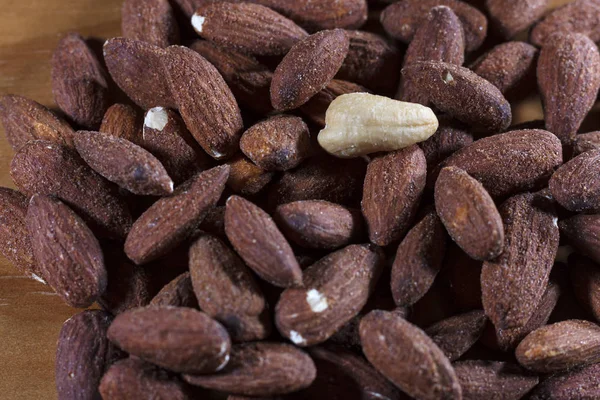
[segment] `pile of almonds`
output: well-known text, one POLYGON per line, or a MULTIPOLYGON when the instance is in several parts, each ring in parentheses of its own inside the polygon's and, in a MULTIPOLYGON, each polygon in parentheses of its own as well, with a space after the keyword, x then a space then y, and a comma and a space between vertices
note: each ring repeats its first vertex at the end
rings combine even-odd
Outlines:
POLYGON ((9 171, 18 190, 0 188, 0 250, 21 272, 46 283, 70 306, 87 309, 63 323, 56 356, 56 383, 59 399, 241 399, 252 397, 276 399, 600 399, 600 132, 577 133, 595 103, 600 85, 600 0, 578 0, 551 11, 547 0, 486 0, 484 4, 454 0, 271 0, 124 0, 121 37, 107 40, 100 55, 77 33, 62 38, 52 58, 53 93, 60 113, 15 94, 0 98, 0 117, 15 155, 9 171), (511 104, 538 91, 543 103, 544 120, 513 126, 511 104))

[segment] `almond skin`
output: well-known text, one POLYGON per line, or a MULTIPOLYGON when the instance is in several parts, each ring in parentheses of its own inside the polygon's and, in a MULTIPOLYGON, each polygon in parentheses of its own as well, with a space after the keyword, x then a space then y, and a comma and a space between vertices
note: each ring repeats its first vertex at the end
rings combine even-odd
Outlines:
POLYGON ((590 150, 600 149, 600 132, 588 132, 590 133, 580 134, 576 135, 573 141, 573 155, 576 156, 590 150))
POLYGON ((587 398, 592 399, 600 396, 600 388, 597 383, 597 379, 600 373, 600 363, 587 366, 561 374, 552 375, 536 386, 530 395, 530 400, 564 400, 578 398, 587 398))
POLYGON ((189 271, 180 275, 162 288, 158 294, 152 298, 150 305, 159 306, 188 307, 198 309, 198 302, 193 290, 192 282, 189 271))
POLYGON ((31 240, 33 251, 39 271, 42 277, 69 306, 83 308, 90 306, 105 291, 107 280, 103 254, 97 239, 81 219, 70 209, 60 201, 47 196, 34 195, 31 199, 27 213, 26 222, 31 240))
POLYGON ((528 28, 544 15, 547 9, 549 2, 548 0, 528 0, 516 2, 501 0, 486 0, 485 4, 493 23, 501 35, 506 39, 510 39, 528 28))
POLYGON ((258 193, 270 183, 275 173, 266 171, 256 165, 249 159, 242 154, 238 154, 227 162, 231 169, 227 184, 235 193, 239 193, 245 195, 253 195, 258 193))
POLYGON ((544 46, 547 42, 551 43, 550 37, 557 32, 566 33, 580 33, 588 36, 592 41, 596 42, 600 40, 600 6, 595 0, 576 0, 555 9, 544 17, 531 31, 530 39, 531 43, 537 46, 544 46))
POLYGON ((487 322, 487 318, 482 310, 476 310, 470 312, 454 316, 443 320, 425 329, 425 333, 433 340, 446 355, 450 361, 456 361, 479 340, 483 332, 487 322))
POLYGON ((573 253, 568 260, 570 276, 575 295, 579 301, 581 305, 593 315, 596 321, 600 321, 600 267, 589 259, 573 253))
POLYGON ((122 138, 139 145, 142 141, 142 126, 143 120, 142 116, 134 107, 123 104, 115 104, 108 108, 103 118, 99 131, 113 136, 122 138))
POLYGON ((581 253, 593 259, 596 263, 600 263, 600 215, 585 215, 581 214, 559 222, 560 231, 571 245, 572 245, 581 253))
POLYGON ((159 47, 164 48, 179 42, 179 28, 172 9, 168 0, 126 0, 123 4, 121 12, 121 30, 124 37, 134 40, 147 42, 159 47))
POLYGON ((270 90, 271 96, 271 103, 276 110, 281 111, 294 109, 304 104, 312 97, 327 86, 339 70, 349 50, 349 38, 345 31, 337 29, 335 30, 321 31, 310 36, 293 46, 283 59, 274 72, 270 90))
POLYGON ((600 178, 597 173, 600 163, 600 150, 594 150, 583 153, 561 166, 553 175, 549 183, 550 191, 557 202, 570 211, 579 212, 584 212, 600 210, 600 178))

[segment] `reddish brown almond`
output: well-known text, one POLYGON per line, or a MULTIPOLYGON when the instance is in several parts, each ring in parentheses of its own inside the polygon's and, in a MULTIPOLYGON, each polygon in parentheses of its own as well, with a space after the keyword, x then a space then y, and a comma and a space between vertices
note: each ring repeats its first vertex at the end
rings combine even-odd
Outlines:
POLYGON ((397 250, 391 273, 391 289, 394 300, 397 306, 410 306, 417 302, 430 288, 441 267, 446 249, 446 235, 442 224, 435 212, 429 212, 424 218, 411 229, 402 241, 397 250))
POLYGON ((59 43, 52 57, 52 84, 54 99, 63 112, 77 124, 87 128, 93 128, 99 125, 108 106, 108 85, 104 70, 93 52, 81 36, 75 33, 71 33, 64 37, 59 43))
POLYGON ((478 59, 472 68, 473 72, 490 82, 495 86, 504 94, 515 88, 526 79, 533 78, 535 71, 535 64, 538 52, 536 48, 527 43, 514 41, 516 42, 508 42, 498 45, 478 59))
POLYGON ((316 376, 316 368, 310 357, 302 351, 290 345, 265 342, 257 342, 237 345, 232 348, 230 360, 222 373, 213 375, 200 376, 184 375, 184 379, 191 384, 214 390, 224 391, 229 393, 250 396, 270 396, 290 393, 308 387, 314 380, 316 376))
POLYGON ((112 186, 92 170, 79 158, 75 152, 62 146, 45 141, 32 141, 25 145, 14 157, 11 164, 11 176, 14 182, 24 194, 30 196, 37 193, 56 196, 68 204, 89 224, 91 228, 111 237, 120 238, 125 236, 131 226, 131 216, 124 201, 114 194, 112 186))
POLYGON ((162 59, 166 54, 164 50, 148 43, 122 38, 111 38, 104 45, 104 57, 109 73, 117 85, 141 108, 146 109, 158 106, 176 108, 177 104, 174 98, 164 73, 161 67, 162 59))
POLYGON ((269 319, 268 306, 260 289, 249 269, 244 265, 243 261, 218 238, 210 236, 203 236, 194 243, 190 250, 190 270, 192 283, 200 306, 203 311, 223 324, 229 332, 233 341, 248 341, 264 339, 271 333, 271 323, 269 319))
POLYGON ((471 176, 480 181, 492 197, 499 197, 521 192, 539 187, 545 184, 555 168, 562 164, 562 147, 558 138, 549 132, 541 130, 518 130, 496 135, 478 140, 472 144, 457 151, 443 162, 441 166, 453 166, 462 169, 471 176))
POLYGON ((537 46, 544 46, 547 42, 551 43, 550 37, 557 32, 566 33, 581 33, 588 36, 592 41, 596 42, 600 40, 600 6, 596 0, 576 0, 554 10, 533 28, 530 37, 530 41, 537 46))
POLYGON ((433 61, 411 63, 402 69, 403 78, 410 80, 416 92, 419 96, 425 95, 436 107, 453 117, 472 126, 476 130, 495 133, 504 130, 510 125, 512 118, 510 105, 499 90, 492 84, 466 68, 443 62, 433 61))
POLYGON ((83 308, 90 306, 105 290, 107 280, 103 254, 97 239, 85 224, 74 212, 61 202, 50 197, 34 195, 31 199, 26 218, 27 225, 37 266, 42 277, 69 306, 83 308))
POLYGON ((528 335, 519 345, 516 350, 516 356, 519 363, 529 370, 541 373, 561 372, 572 368, 600 362, 600 327, 590 322, 581 320, 567 320, 539 328, 528 335))
POLYGON ((321 127, 326 127, 325 119, 326 111, 333 100, 343 94, 363 92, 368 92, 368 90, 362 86, 354 83, 341 80, 333 79, 329 83, 325 88, 315 95, 306 103, 300 107, 300 111, 311 121, 321 127))
POLYGON ((505 233, 504 252, 493 261, 486 261, 483 265, 481 280, 484 310, 497 329, 504 329, 521 327, 531 318, 547 287, 549 275, 558 249, 559 235, 556 213, 552 201, 539 194, 526 193, 512 197, 502 204, 499 209, 504 225, 505 233))
MULTIPOLYGON (((463 28, 459 19, 450 7, 438 6, 431 9, 411 40, 404 57, 403 67, 419 61, 440 61, 458 65, 462 65, 464 61, 465 44, 463 28)), ((410 79, 401 77, 401 84, 397 98, 404 101, 425 104, 429 104, 427 93, 422 92, 412 84, 410 79)))
POLYGON ((114 104, 106 111, 101 125, 99 131, 113 136, 122 138, 139 145, 142 143, 142 116, 134 107, 123 104, 114 104))
POLYGON ((321 31, 308 37, 297 44, 288 52, 274 72, 270 90, 272 106, 279 111, 294 109, 304 104, 312 97, 327 86, 339 70, 348 52, 349 46, 349 38, 345 31, 337 29, 328 31, 321 31))
POLYGON ((598 377, 600 374, 600 363, 588 366, 568 372, 551 376, 535 387, 529 398, 532 400, 551 400, 586 399, 592 399, 600 397, 600 386, 598 386, 598 377))
POLYGON ((537 67, 537 77, 539 89, 544 108, 544 116, 546 128, 560 138, 563 143, 570 143, 575 136, 583 120, 594 105, 600 84, 600 55, 594 42, 582 34, 567 33, 565 34, 556 34, 541 50, 537 67))
POLYGON ((421 399, 461 399, 461 388, 451 363, 438 346, 419 328, 411 324, 395 313, 374 310, 361 320, 360 327, 360 333, 363 351, 370 363, 400 389, 411 396, 421 399))
POLYGON ((134 40, 147 42, 159 47, 164 48, 179 42, 179 30, 175 16, 168 0, 126 0, 123 4, 121 12, 121 30, 124 37, 134 40))
POLYGON ((228 361, 231 343, 227 332, 220 324, 201 312, 189 308, 164 306, 152 306, 128 311, 117 316, 106 333, 109 340, 125 351, 144 360, 173 371, 185 373, 210 373, 218 371, 225 367, 228 361))
POLYGON ((482 335, 487 322, 487 318, 482 310, 477 310, 445 319, 427 328, 425 332, 438 346, 446 355, 450 361, 454 361, 458 359, 477 342, 482 335))
POLYGON ((166 55, 163 59, 163 67, 173 94, 178 104, 180 113, 184 120, 187 127, 196 140, 208 154, 217 159, 229 157, 237 150, 239 139, 242 133, 243 123, 238 105, 231 91, 215 67, 197 53, 184 47, 176 46, 167 49, 166 55))
POLYGON ((372 160, 368 166, 363 192, 362 209, 368 227, 370 241, 378 245, 384 246, 402 238, 411 225, 417 210, 426 182, 426 162, 423 152, 416 144, 409 147, 372 160))
POLYGON ((569 258, 569 269, 571 281, 573 286, 575 295, 582 306, 592 314, 597 321, 600 321, 600 267, 589 259, 573 253, 569 258))
POLYGON ((519 33, 527 29, 546 13, 547 8, 549 4, 549 0, 528 0, 515 2, 508 0, 486 0, 485 4, 495 27, 505 39, 511 39, 519 33))
POLYGON ((291 247, 268 214, 252 203, 238 196, 231 196, 227 201, 225 216, 225 228, 227 236, 236 251, 250 268, 254 270, 261 278, 276 286, 283 287, 288 287, 302 284, 302 272, 296 260, 291 247))
POLYGON ((280 333, 298 346, 310 346, 324 342, 356 315, 366 303, 376 284, 383 266, 383 257, 376 248, 369 245, 350 245, 323 258, 303 272, 303 287, 286 289, 281 295, 275 309, 275 323, 280 333))
POLYGON ((270 99, 270 88, 272 77, 272 72, 264 65, 251 56, 220 47, 208 41, 198 40, 193 43, 190 48, 197 52, 215 66, 226 82, 232 91, 237 100, 244 106, 260 114, 266 114, 272 111, 272 107, 270 99))
POLYGON ((598 174, 598 168, 600 168, 600 150, 591 150, 576 157, 563 165, 555 172, 550 180, 549 185, 552 195, 557 202, 570 211, 579 212, 583 212, 600 210, 600 177, 598 174))
POLYGON ((486 18, 482 13, 472 6, 464 2, 457 0, 406 0, 392 4, 381 13, 381 22, 385 30, 389 35, 408 44, 413 38, 417 30, 422 24, 430 10, 436 6, 445 6, 450 7, 459 18, 463 26, 465 37, 466 50, 471 51, 476 50, 483 42, 487 33, 487 22, 486 18))
POLYGON ((98 173, 109 180, 137 195, 149 195, 160 196, 169 194, 173 192, 173 182, 162 164, 149 152, 125 139, 99 132, 79 131, 75 137, 75 146, 79 154, 88 165, 98 173))
POLYGON ((190 273, 187 272, 179 276, 162 288, 158 294, 151 300, 150 304, 156 306, 166 306, 181 307, 198 308, 198 302, 194 293, 190 273))
POLYGON ((600 131, 596 132, 592 132, 581 134, 576 135, 573 141, 573 152, 574 156, 576 156, 590 150, 600 149, 600 131))
POLYGON ((569 243, 575 247, 578 251, 594 260, 595 262, 600 263, 600 215, 575 215, 570 218, 559 222, 560 233, 565 236, 569 243))
POLYGON ((34 101, 21 96, 13 95, 7 95, 0 98, 0 119, 4 127, 5 134, 9 143, 15 151, 18 151, 24 144, 30 140, 40 139, 54 142, 63 145, 73 147, 73 142, 72 137, 74 132, 69 124, 44 106, 34 101))
POLYGON ((75 315, 63 323, 59 336, 56 353, 55 370, 55 381, 59 399, 92 399, 99 398, 98 387, 105 372, 113 362, 121 358, 121 352, 112 345, 106 337, 106 332, 113 318, 109 313, 99 310, 88 310, 75 315))
POLYGON ((517 365, 507 362, 502 362, 478 360, 466 360, 454 364, 454 368, 462 389, 463 400, 475 400, 484 399, 497 400, 520 399, 535 386, 539 381, 539 377, 529 374, 517 365))
POLYGON ((364 223, 360 210, 349 209, 340 205, 324 201, 312 200, 288 203, 277 207, 275 215, 276 221, 287 237, 298 245, 309 248, 334 249, 347 245, 363 237, 364 233, 364 223))
POLYGON ((239 154, 227 162, 231 169, 227 184, 234 192, 246 195, 253 195, 259 193, 272 180, 274 173, 266 171, 256 165, 242 154, 239 154))
POLYGON ((136 220, 125 242, 125 251, 128 257, 137 264, 144 264, 166 254, 187 239, 199 225, 208 211, 217 203, 224 189, 229 173, 229 166, 219 166, 198 174, 178 187, 172 195, 161 199, 156 202, 136 220))
POLYGON ((175 111, 157 107, 146 111, 143 127, 143 134, 141 146, 154 155, 162 164, 175 183, 181 183, 206 168, 209 164, 209 159, 195 141, 185 126, 184 122, 175 111))
POLYGON ((435 207, 441 220, 451 237, 468 255, 477 260, 490 260, 497 257, 502 252, 504 244, 504 231, 502 219, 493 200, 481 183, 467 174, 464 170, 456 167, 445 167, 441 171, 435 185, 435 207))

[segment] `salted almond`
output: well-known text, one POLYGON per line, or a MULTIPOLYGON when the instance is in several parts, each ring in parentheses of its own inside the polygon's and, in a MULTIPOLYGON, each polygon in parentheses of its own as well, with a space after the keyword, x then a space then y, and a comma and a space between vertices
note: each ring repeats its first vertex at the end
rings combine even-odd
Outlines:
POLYGON ((598 230, 600 229, 600 215, 588 215, 580 214, 559 222, 560 231, 571 245, 572 245, 582 254, 592 258, 595 262, 600 263, 600 235, 598 230))
POLYGON ((162 288, 152 299, 149 304, 156 306, 162 306, 185 307, 197 309, 199 308, 198 302, 193 290, 192 282, 190 272, 185 272, 177 277, 162 288))
POLYGON ((529 28, 546 13, 549 4, 549 0, 529 0, 514 2, 503 0, 486 0, 485 4, 493 23, 502 36, 506 39, 511 39, 519 33, 529 28))
POLYGON ((595 0, 575 0, 555 9, 543 18, 532 30, 530 36, 531 43, 537 46, 543 46, 551 42, 550 37, 557 32, 566 33, 580 33, 589 37, 592 41, 596 42, 600 40, 600 6, 595 0))
POLYGON ((230 167, 230 174, 227 183, 228 187, 232 189, 235 193, 239 193, 245 195, 252 195, 258 193, 270 183, 275 173, 266 171, 256 165, 249 159, 242 154, 239 154, 228 161, 227 163, 230 167))
POLYGON ((592 399, 600 396, 600 388, 597 383, 597 378, 600 373, 600 363, 569 371, 561 374, 552 375, 536 386, 530 395, 530 400, 555 400, 581 398, 587 398, 592 399))
POLYGON ((600 180, 597 174, 598 167, 600 164, 600 150, 591 150, 576 157, 561 166, 552 176, 549 183, 549 187, 555 200, 568 210, 577 212, 586 211, 593 211, 600 210, 600 180))
POLYGON ((573 152, 575 156, 590 150, 600 149, 600 132, 590 132, 588 133, 580 134, 576 135, 573 141, 573 152))
POLYGON ((99 131, 113 136, 122 138, 136 144, 140 145, 142 141, 142 116, 134 107, 123 104, 115 104, 109 107, 104 116, 99 131))
POLYGON ((121 30, 124 37, 134 40, 144 41, 159 47, 164 48, 179 42, 179 28, 172 9, 168 0, 126 0, 123 4, 121 12, 121 30))
POLYGON ((426 334, 435 342, 451 361, 456 361, 476 343, 482 335, 487 322, 487 318, 482 310, 477 310, 457 315, 440 321, 424 330, 426 334))

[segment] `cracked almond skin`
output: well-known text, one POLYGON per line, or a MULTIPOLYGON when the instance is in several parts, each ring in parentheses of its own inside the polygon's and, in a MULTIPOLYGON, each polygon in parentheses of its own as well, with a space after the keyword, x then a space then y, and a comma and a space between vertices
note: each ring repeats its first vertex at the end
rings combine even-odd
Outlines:
POLYGON ((320 91, 304 104, 299 109, 302 114, 312 122, 322 128, 324 128, 326 124, 325 119, 327 110, 330 104, 338 97, 345 94, 366 92, 365 93, 369 92, 366 88, 355 83, 337 79, 332 79, 325 88, 320 91))
POLYGON ((273 172, 266 171, 255 164, 249 159, 240 153, 226 162, 231 167, 229 178, 226 185, 235 192, 244 195, 253 195, 258 193, 270 183, 275 173, 273 172))
POLYGON ((568 260, 570 279, 574 290, 575 296, 583 307, 590 312, 597 321, 600 321, 600 266, 585 257, 573 253, 568 260))
POLYGON ((102 250, 96 238, 80 217, 59 200, 46 196, 35 195, 31 198, 26 217, 26 222, 38 270, 43 278, 68 305, 79 308, 84 308, 92 305, 105 290, 107 283, 107 277, 102 250))
POLYGON ((448 318, 438 322, 431 326, 425 329, 425 333, 433 340, 452 362, 456 361, 476 343, 482 335, 486 326, 487 318, 482 310, 476 310, 448 318))
POLYGON ((512 119, 511 107, 497 87, 466 68, 441 61, 423 61, 409 64, 404 67, 402 71, 403 79, 409 79, 416 92, 420 95, 426 95, 430 102, 442 111, 482 132, 495 133, 502 131, 509 127, 512 119))
POLYGON ((108 329, 107 336, 110 341, 128 353, 171 371, 181 373, 213 373, 221 370, 228 362, 231 345, 229 336, 223 326, 202 312, 184 307, 158 306, 150 306, 131 310, 118 315, 108 329))
POLYGON ((362 205, 362 209, 367 225, 371 242, 380 246, 385 246, 402 238, 409 228, 416 214, 426 181, 426 161, 422 151, 416 144, 404 149, 374 159, 369 163, 364 183, 362 205))
POLYGON ((549 4, 549 0, 527 0, 514 2, 509 0, 486 0, 485 4, 491 19, 493 25, 505 39, 511 39, 519 33, 529 28, 543 16, 546 12, 549 4))
POLYGON ((559 236, 556 211, 552 201, 542 194, 524 193, 510 198, 498 208, 503 219, 505 234, 504 249, 501 255, 493 260, 484 262, 481 275, 482 295, 484 310, 497 329, 517 328, 525 325, 534 313, 547 287, 550 273, 558 250, 559 236))
POLYGON ((3 124, 6 137, 12 148, 17 151, 25 144, 29 141, 38 139, 51 141, 66 146, 73 147, 73 138, 74 132, 72 128, 68 123, 44 106, 34 101, 18 95, 5 95, 0 98, 0 120, 3 124))
POLYGON ((573 141, 573 156, 579 155, 587 151, 593 150, 600 149, 600 131, 595 131, 576 135, 573 141))
POLYGON ((125 251, 128 257, 137 264, 144 264, 154 260, 166 254, 187 239, 199 225, 209 210, 216 205, 225 187, 230 168, 226 165, 213 168, 199 174, 177 187, 173 194, 157 201, 136 220, 125 242, 125 251))
POLYGON ((189 131, 206 152, 215 159, 221 159, 229 157, 237 151, 239 141, 243 128, 243 123, 240 110, 233 94, 215 67, 199 54, 192 50, 181 46, 171 46, 166 51, 166 56, 162 58, 164 71, 178 106, 179 111, 189 131))
POLYGON ((11 163, 10 174, 15 184, 24 195, 31 196, 37 194, 56 196, 67 204, 84 219, 92 229, 100 234, 114 238, 124 238, 132 224, 131 215, 125 202, 115 194, 114 187, 96 173, 83 162, 74 150, 46 141, 37 140, 28 142, 15 156, 11 163))
POLYGON ((77 124, 86 128, 97 128, 101 122, 104 114, 109 105, 108 85, 105 71, 93 52, 82 37, 75 33, 70 33, 60 41, 53 55, 51 63, 52 71, 52 89, 55 101, 62 111, 77 124))
POLYGON ((427 293, 441 268, 446 249, 446 235, 442 224, 436 213, 430 212, 408 232, 398 247, 392 267, 390 284, 393 298, 397 306, 411 306, 427 293))
POLYGON ((570 211, 579 212, 594 212, 600 210, 600 177, 597 172, 600 165, 600 150, 591 150, 580 155, 572 159, 556 170, 549 182, 549 187, 553 197, 558 203, 570 211))
POLYGON ((564 33, 580 33, 589 37, 592 41, 597 42, 600 40, 600 6, 596 0, 576 0, 555 9, 544 17, 532 30, 530 36, 530 42, 535 45, 543 47, 547 42, 551 43, 550 37, 557 32, 564 33))
POLYGON ((569 371, 565 373, 552 375, 536 386, 530 394, 530 400, 557 400, 582 399, 592 399, 600 397, 600 387, 598 384, 598 376, 600 376, 600 363, 569 371))
POLYGON ((512 131, 481 139, 457 151, 440 164, 441 167, 458 167, 480 182, 492 197, 501 197, 525 191, 543 187, 554 172, 562 163, 562 147, 558 138, 548 131, 533 129, 512 131))
POLYGON ((487 33, 487 19, 479 10, 463 1, 457 0, 403 0, 390 5, 384 9, 380 17, 381 23, 388 34, 394 38, 400 40, 405 43, 410 43, 419 27, 423 22, 431 8, 438 6, 446 6, 452 9, 459 18, 464 28, 466 50, 471 51, 476 50, 483 42, 487 33))
POLYGON ((311 346, 324 342, 359 313, 372 293, 382 271, 384 258, 377 248, 371 245, 350 245, 327 256, 318 261, 303 272, 303 286, 299 288, 288 288, 281 295, 275 309, 275 322, 280 334, 298 346, 305 347, 311 346))
POLYGON ((270 335, 272 327, 267 303, 253 275, 241 259, 221 240, 213 236, 205 235, 200 238, 191 246, 189 254, 189 265, 192 284, 202 310, 225 326, 233 341, 250 341, 264 339, 270 335))
POLYGON ((441 170, 435 185, 435 207, 441 220, 452 239, 471 257, 477 260, 492 260, 501 254, 504 246, 504 229, 501 217, 493 200, 481 183, 469 175, 462 169, 455 167, 446 167, 441 170))
POLYGON ((270 216, 260 208, 242 197, 233 195, 227 200, 225 215, 225 230, 228 238, 236 251, 248 266, 263 279, 276 286, 284 288, 303 284, 302 272, 291 247, 270 216))
POLYGON ((531 371, 543 373, 565 372, 570 369, 600 362, 600 326, 584 320, 567 320, 539 328, 528 335, 519 345, 516 350, 516 357, 520 364, 531 371))
POLYGON ((308 36, 305 30, 301 28, 292 21, 272 9, 259 4, 223 2, 207 2, 196 10, 191 19, 191 23, 197 34, 205 39, 227 48, 245 53, 266 56, 276 56, 286 54, 295 44, 308 36))
POLYGON ((154 296, 150 302, 150 305, 159 306, 187 307, 197 309, 199 308, 197 299, 194 293, 191 279, 190 272, 185 272, 177 277, 166 285, 154 296))
POLYGON ((223 391, 232 394, 256 397, 281 395, 294 392, 307 387, 313 382, 316 376, 316 369, 313 361, 305 352, 291 345, 281 343, 261 342, 255 342, 236 345, 232 347, 230 361, 221 373, 213 375, 184 375, 184 379, 190 384, 213 390, 223 391))
POLYGON ((570 244, 574 246, 580 253, 593 259, 596 263, 600 263, 600 215, 588 215, 580 214, 559 222, 560 232, 570 244))
POLYGON ((139 145, 142 143, 142 115, 132 106, 124 104, 115 104, 108 108, 103 118, 99 131, 113 136, 122 138, 139 145))
POLYGON ((413 397, 425 400, 454 399, 461 399, 461 388, 453 367, 441 349, 420 329, 395 313, 377 310, 365 315, 360 324, 360 334, 363 352, 371 364, 389 380, 407 394, 413 397))
POLYGON ((172 93, 161 67, 161 59, 166 56, 165 50, 148 43, 124 38, 112 38, 105 43, 103 49, 104 57, 109 73, 115 82, 127 95, 131 100, 144 109, 160 106, 168 108, 177 108, 177 103, 172 93))
POLYGON ((552 35, 552 40, 542 47, 537 66, 537 78, 539 90, 542 99, 546 129, 558 136, 564 144, 569 144, 574 138, 583 120, 594 105, 600 86, 600 54, 594 42, 582 34, 574 33, 552 35))
POLYGON ((349 38, 346 31, 339 29, 318 32, 302 40, 292 47, 277 67, 273 75, 270 91, 272 104, 275 110, 283 111, 297 108, 304 104, 312 97, 325 88, 338 72, 349 50, 349 38))
POLYGON ((135 144, 125 139, 99 132, 79 131, 75 137, 75 146, 79 154, 90 167, 108 180, 137 195, 165 196, 173 192, 173 182, 162 164, 152 154, 135 144))
POLYGON ((173 10, 170 5, 168 0, 125 0, 122 7, 121 14, 121 30, 124 37, 134 40, 143 41, 154 45, 163 48, 179 43, 179 28, 173 10))

